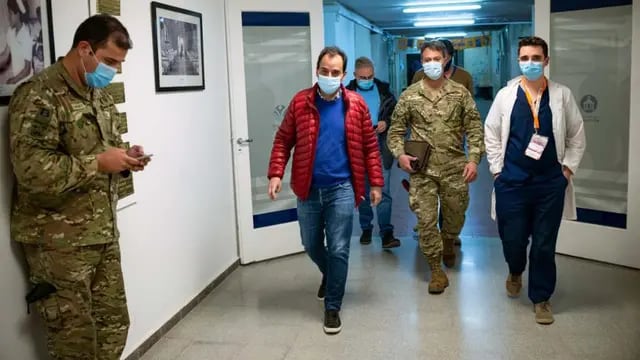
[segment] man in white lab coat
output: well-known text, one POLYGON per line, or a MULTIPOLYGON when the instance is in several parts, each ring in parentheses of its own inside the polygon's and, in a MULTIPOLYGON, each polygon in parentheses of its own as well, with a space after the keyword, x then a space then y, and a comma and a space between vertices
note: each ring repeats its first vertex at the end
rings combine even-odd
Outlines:
POLYGON ((507 294, 511 297, 519 296, 522 285, 522 277, 527 261, 527 247, 531 236, 532 242, 529 257, 528 295, 534 306, 537 323, 550 325, 554 320, 549 301, 555 289, 556 279, 555 250, 558 233, 562 218, 576 219, 576 210, 572 180, 584 154, 586 143, 582 116, 570 89, 565 86, 546 79, 544 69, 549 63, 547 42, 537 37, 523 38, 519 43, 518 59, 523 76, 514 79, 498 93, 485 122, 485 141, 487 158, 495 180, 492 216, 497 219, 500 237, 502 241, 505 259, 509 267, 509 273, 506 283, 507 294))

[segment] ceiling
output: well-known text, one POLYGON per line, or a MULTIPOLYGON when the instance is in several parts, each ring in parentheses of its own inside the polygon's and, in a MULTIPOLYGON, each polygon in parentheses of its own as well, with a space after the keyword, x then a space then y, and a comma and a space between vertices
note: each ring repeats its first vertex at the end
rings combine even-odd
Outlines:
POLYGON ((453 31, 488 31, 500 28, 508 23, 515 23, 530 22, 532 18, 532 9, 534 0, 489 0, 478 2, 483 7, 479 10, 442 13, 432 13, 410 14, 403 13, 402 9, 408 6, 421 5, 429 5, 429 0, 338 0, 341 4, 364 17, 375 25, 394 35, 411 36, 423 36, 428 32, 453 31), (421 18, 432 17, 445 17, 462 13, 473 13, 475 20, 475 25, 462 27, 414 28, 413 23, 421 18))

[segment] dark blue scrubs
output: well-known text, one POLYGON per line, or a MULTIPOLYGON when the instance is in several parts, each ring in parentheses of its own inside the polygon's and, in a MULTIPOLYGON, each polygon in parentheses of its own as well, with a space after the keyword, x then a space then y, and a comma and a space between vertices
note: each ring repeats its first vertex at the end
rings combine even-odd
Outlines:
POLYGON ((512 111, 510 133, 502 172, 495 181, 496 209, 499 232, 503 245, 504 256, 511 274, 518 275, 523 273, 527 263, 527 248, 530 235, 532 240, 529 256, 529 268, 528 295, 533 304, 549 300, 555 288, 556 280, 555 250, 557 237, 563 214, 565 190, 568 183, 562 172, 562 165, 558 162, 552 123, 552 114, 549 105, 549 90, 545 90, 541 99, 539 116, 540 128, 538 133, 550 139, 540 159, 535 160, 526 156, 525 152, 534 133, 533 116, 524 91, 519 88, 516 102, 512 111))

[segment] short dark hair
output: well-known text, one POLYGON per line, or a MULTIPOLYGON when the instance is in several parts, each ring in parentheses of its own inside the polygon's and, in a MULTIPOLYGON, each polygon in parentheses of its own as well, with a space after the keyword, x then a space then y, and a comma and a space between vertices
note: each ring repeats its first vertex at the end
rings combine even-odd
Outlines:
POLYGON ((448 55, 453 56, 455 49, 453 44, 449 39, 445 38, 440 38, 436 40, 440 41, 444 45, 448 54, 448 55))
POLYGON ((343 63, 343 72, 347 73, 346 72, 347 68, 347 56, 345 52, 341 49, 339 47, 333 46, 328 46, 330 47, 325 47, 320 53, 318 57, 317 64, 317 69, 321 68, 320 67, 320 64, 323 58, 327 55, 331 57, 337 56, 338 55, 342 57, 343 63))
POLYGON ((446 46, 440 41, 435 40, 433 41, 427 41, 422 44, 420 53, 421 59, 425 50, 428 49, 441 52, 444 58, 447 54, 446 46))
POLYGON ((518 56, 519 56, 521 48, 527 46, 542 47, 544 57, 547 58, 548 56, 548 45, 546 41, 539 37, 533 36, 531 37, 525 37, 520 39, 518 46, 518 56))
POLYGON ((116 46, 122 49, 127 50, 131 49, 133 45, 131 39, 127 30, 119 20, 112 16, 105 14, 98 14, 88 18, 80 24, 75 33, 72 47, 76 48, 81 41, 86 41, 90 43, 93 50, 104 47, 109 40, 112 40, 116 46))

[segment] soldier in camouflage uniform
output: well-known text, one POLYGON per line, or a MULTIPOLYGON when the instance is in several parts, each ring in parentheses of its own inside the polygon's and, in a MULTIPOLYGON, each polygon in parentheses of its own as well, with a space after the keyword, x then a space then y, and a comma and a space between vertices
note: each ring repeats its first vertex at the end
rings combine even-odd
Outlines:
POLYGON ((417 215, 421 248, 429 263, 432 273, 428 291, 435 294, 442 293, 449 283, 446 275, 441 268, 444 247, 445 265, 453 266, 455 262, 454 241, 462 229, 469 200, 468 191, 468 183, 474 181, 477 175, 477 168, 484 151, 482 123, 473 98, 465 87, 443 77, 443 64, 445 57, 445 46, 439 41, 425 43, 422 48, 422 60, 426 77, 423 81, 411 85, 401 96, 393 114, 388 136, 388 146, 399 162, 400 167, 410 173, 410 207, 417 215), (428 141, 433 148, 426 169, 420 172, 414 172, 409 162, 416 159, 404 153, 404 144, 406 131, 410 130, 410 140, 428 141), (438 231, 437 222, 439 201, 443 211, 443 227, 438 231), (468 160, 462 147, 462 141, 466 134, 469 145, 468 160))
POLYGON ((45 285, 54 292, 40 296, 35 303, 46 324, 49 354, 55 359, 119 359, 126 342, 129 320, 121 268, 116 219, 117 185, 121 177, 144 168, 149 160, 140 160, 144 153, 139 145, 125 151, 119 132, 120 120, 112 97, 104 88, 112 79, 131 46, 128 32, 118 20, 108 15, 96 15, 85 20, 76 31, 72 48, 66 56, 17 88, 9 104, 10 126, 10 154, 16 181, 11 221, 12 238, 22 244, 29 269, 30 280, 36 289, 45 285))

